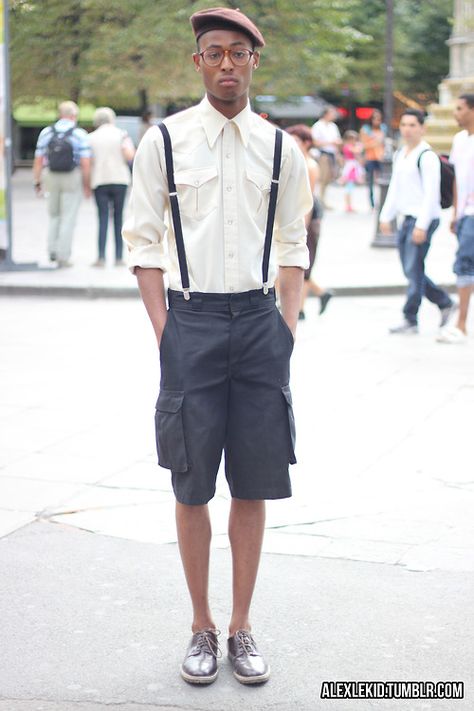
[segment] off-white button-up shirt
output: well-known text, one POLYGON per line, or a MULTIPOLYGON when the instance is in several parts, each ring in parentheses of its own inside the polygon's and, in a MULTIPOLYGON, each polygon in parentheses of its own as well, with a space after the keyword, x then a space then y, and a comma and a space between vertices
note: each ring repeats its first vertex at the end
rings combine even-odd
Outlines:
MULTIPOLYGON (((241 292, 262 287, 262 259, 273 164, 275 128, 247 107, 231 121, 221 114, 204 98, 200 104, 165 119, 172 141, 175 177, 181 216, 191 291, 218 293, 241 292)), ((158 268, 168 272, 170 288, 178 290, 182 288, 173 227, 168 211, 169 202, 162 134, 157 127, 152 127, 145 134, 135 155, 132 193, 128 215, 123 228, 123 237, 129 248, 129 267, 158 268)), ((269 285, 274 283, 278 266, 294 266, 306 269, 309 263, 306 243, 305 215, 311 210, 312 200, 305 161, 295 141, 285 133, 283 140, 281 173, 269 271, 269 285)))

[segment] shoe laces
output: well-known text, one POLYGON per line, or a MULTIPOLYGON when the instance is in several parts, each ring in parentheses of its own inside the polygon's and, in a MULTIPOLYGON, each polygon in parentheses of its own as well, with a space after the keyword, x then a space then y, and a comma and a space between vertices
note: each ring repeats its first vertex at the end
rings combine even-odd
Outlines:
POLYGON ((235 635, 237 641, 238 641, 241 652, 248 654, 256 654, 256 645, 254 640, 252 636, 248 631, 244 630, 238 630, 235 635))
POLYGON ((220 634, 220 630, 204 630, 198 633, 196 644, 198 648, 198 653, 206 652, 217 658, 221 657, 222 655, 217 638, 220 634))

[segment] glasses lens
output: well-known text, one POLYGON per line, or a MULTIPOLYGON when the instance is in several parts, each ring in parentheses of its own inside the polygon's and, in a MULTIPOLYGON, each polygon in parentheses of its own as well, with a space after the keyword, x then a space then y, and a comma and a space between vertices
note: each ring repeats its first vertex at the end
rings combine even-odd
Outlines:
POLYGON ((203 59, 206 64, 210 66, 216 66, 220 64, 223 58, 224 54, 221 50, 217 49, 206 49, 202 54, 203 59))
POLYGON ((238 66, 244 66, 249 62, 251 54, 250 50, 235 50, 230 52, 231 59, 234 64, 238 66))

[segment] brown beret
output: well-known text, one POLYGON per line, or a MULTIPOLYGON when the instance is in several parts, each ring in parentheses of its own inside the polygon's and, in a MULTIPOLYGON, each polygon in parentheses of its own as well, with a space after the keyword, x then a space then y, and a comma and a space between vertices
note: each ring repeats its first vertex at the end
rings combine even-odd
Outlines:
POLYGON ((193 14, 190 19, 193 31, 197 41, 205 33, 212 30, 222 29, 226 29, 243 32, 251 39, 254 47, 265 47, 265 42, 261 33, 254 23, 245 15, 239 10, 229 8, 219 7, 200 11, 193 14))

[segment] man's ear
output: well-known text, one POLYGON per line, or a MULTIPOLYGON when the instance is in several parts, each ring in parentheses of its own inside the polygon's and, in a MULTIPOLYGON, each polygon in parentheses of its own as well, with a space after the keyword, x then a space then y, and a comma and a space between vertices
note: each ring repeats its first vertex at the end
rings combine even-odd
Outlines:
POLYGON ((196 71, 199 72, 200 72, 200 62, 201 58, 199 54, 200 53, 195 52, 192 56, 196 71))
POLYGON ((253 68, 256 69, 258 68, 260 59, 260 53, 258 52, 254 52, 252 59, 253 59, 253 68))

